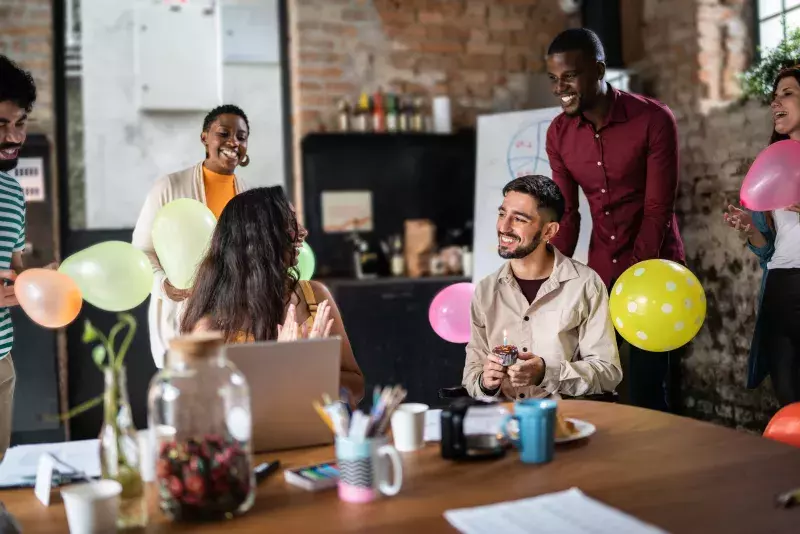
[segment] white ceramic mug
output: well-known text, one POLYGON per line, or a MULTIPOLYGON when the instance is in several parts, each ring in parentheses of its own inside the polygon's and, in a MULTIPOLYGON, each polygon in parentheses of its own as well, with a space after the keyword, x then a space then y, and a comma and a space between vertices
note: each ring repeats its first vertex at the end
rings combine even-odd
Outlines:
POLYGON ((429 408, 429 405, 418 403, 406 403, 398 406, 391 418, 391 425, 395 448, 401 452, 408 452, 421 449, 424 445, 425 414, 429 408))

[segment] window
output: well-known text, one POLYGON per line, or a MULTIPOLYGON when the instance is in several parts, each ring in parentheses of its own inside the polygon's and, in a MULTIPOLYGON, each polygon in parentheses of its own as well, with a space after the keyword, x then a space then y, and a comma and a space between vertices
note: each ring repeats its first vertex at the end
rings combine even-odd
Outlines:
POLYGON ((800 27, 800 0, 758 0, 758 46, 762 51, 776 47, 786 36, 791 29, 800 27))

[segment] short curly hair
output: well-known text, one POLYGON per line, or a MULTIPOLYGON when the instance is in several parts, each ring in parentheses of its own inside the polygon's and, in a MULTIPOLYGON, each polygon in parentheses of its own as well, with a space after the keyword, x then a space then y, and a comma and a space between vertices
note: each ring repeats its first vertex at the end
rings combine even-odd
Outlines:
POLYGON ((14 62, 4 55, 0 55, 0 102, 9 101, 13 103, 27 112, 31 112, 37 97, 37 93, 35 83, 30 73, 22 69, 14 62))
POLYGON ((245 123, 249 133, 250 127, 249 121, 243 110, 237 106, 230 104, 224 104, 226 105, 221 105, 211 110, 206 116, 203 123, 203 131, 207 132, 212 124, 220 115, 227 114, 235 115, 241 117, 245 123))

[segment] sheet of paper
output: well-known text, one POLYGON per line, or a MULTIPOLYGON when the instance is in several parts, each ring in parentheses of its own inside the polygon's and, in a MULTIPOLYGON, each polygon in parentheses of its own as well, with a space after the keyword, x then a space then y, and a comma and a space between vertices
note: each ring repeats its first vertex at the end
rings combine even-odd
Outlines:
MULTIPOLYGON (((488 406, 484 407, 475 407, 469 408, 465 417, 464 426, 464 435, 487 434, 496 434, 500 429, 500 425, 505 417, 509 413, 507 409, 501 406, 488 406)), ((426 411, 425 418, 425 424, 424 437, 425 441, 441 441, 441 409, 435 409, 426 411)))
POLYGON ((538 534, 666 534, 666 531, 654 527, 589 497, 576 488, 568 490, 526 499, 472 508, 449 510, 443 514, 450 524, 464 534, 538 534))
MULTIPOLYGON (((89 477, 98 477, 101 473, 99 454, 99 441, 95 439, 69 442, 28 445, 21 445, 8 449, 0 466, 0 487, 4 487, 27 484, 33 485, 36 476, 41 455, 47 452, 55 456, 60 460, 82 471, 89 477)), ((65 474, 70 472, 65 466, 56 463, 56 469, 65 474)))

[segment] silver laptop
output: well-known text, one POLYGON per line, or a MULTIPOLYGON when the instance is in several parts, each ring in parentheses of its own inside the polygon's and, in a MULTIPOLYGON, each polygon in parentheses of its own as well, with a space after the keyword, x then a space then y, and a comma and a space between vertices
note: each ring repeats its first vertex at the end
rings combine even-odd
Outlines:
POLYGON ((320 401, 325 393, 336 400, 339 396, 341 347, 341 337, 331 337, 322 339, 300 340, 293 342, 265 342, 229 345, 225 347, 227 357, 233 362, 246 378, 250 390, 253 431, 252 444, 254 453, 333 443, 333 434, 312 406, 314 400, 320 401))

